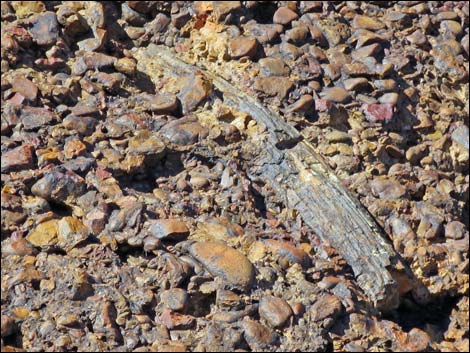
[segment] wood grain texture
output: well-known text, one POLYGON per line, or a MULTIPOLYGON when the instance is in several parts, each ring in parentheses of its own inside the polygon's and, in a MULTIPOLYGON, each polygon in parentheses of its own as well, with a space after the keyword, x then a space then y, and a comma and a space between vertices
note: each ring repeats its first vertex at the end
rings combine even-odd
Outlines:
POLYGON ((147 57, 139 62, 138 69, 151 77, 157 72, 170 72, 174 75, 186 75, 197 71, 203 73, 223 95, 224 103, 250 114, 252 118, 267 128, 268 134, 258 156, 252 163, 249 176, 253 178, 261 178, 272 186, 278 198, 284 202, 287 207, 296 209, 304 221, 323 241, 328 242, 339 252, 353 269, 357 282, 377 309, 384 311, 395 309, 399 304, 399 295, 398 284, 392 273, 404 273, 411 279, 412 275, 411 270, 405 265, 368 212, 351 193, 342 186, 340 181, 315 151, 312 145, 303 139, 297 130, 285 122, 281 116, 264 106, 254 98, 204 67, 199 62, 198 67, 188 64, 177 58, 176 54, 164 47, 151 45, 135 53, 136 59, 147 57), (152 62, 143 66, 141 62, 152 62))

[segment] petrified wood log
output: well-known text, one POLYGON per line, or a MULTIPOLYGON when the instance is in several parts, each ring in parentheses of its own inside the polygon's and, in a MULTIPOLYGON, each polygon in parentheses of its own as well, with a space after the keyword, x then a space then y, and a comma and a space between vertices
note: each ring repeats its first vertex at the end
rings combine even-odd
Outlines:
POLYGON ((399 285, 397 280, 413 281, 411 271, 391 246, 371 216, 351 193, 343 187, 338 179, 316 152, 311 144, 304 140, 294 127, 290 126, 277 114, 264 106, 255 99, 212 72, 188 64, 177 58, 176 54, 161 46, 152 45, 134 54, 139 61, 138 69, 151 77, 160 72, 184 75, 198 71, 203 73, 223 95, 224 103, 247 113, 259 123, 267 127, 268 134, 257 158, 252 162, 251 178, 261 178, 271 185, 279 198, 289 207, 297 210, 306 224, 312 228, 322 241, 329 242, 345 259, 352 268, 358 283, 377 309, 384 311, 392 310, 399 305, 399 285))

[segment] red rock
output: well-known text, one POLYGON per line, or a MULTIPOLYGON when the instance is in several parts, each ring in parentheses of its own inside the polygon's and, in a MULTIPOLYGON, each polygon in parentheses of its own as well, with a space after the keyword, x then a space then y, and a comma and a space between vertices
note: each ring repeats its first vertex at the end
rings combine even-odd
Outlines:
POLYGON ((34 153, 34 148, 31 144, 26 144, 13 149, 2 154, 1 161, 1 172, 4 173, 12 171, 15 171, 32 168, 34 167, 34 159, 33 161, 34 153))
POLYGON ((371 122, 386 122, 386 123, 391 121, 394 115, 395 108, 393 104, 362 104, 362 110, 364 113, 367 120, 371 122))
POLYGON ((293 11, 286 7, 280 7, 274 14, 273 18, 273 22, 279 24, 286 25, 290 23, 298 18, 298 15, 293 11))

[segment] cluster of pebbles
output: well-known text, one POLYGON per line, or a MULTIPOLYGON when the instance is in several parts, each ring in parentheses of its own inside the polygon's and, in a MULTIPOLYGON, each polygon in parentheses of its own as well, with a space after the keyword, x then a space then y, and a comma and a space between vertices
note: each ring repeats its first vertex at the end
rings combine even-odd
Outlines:
POLYGON ((469 351, 469 83, 469 6, 467 2, 375 1, 195 1, 48 2, 6 1, 1 2, 1 306, 1 351, 469 351), (151 66, 141 51, 153 43, 174 49, 175 56, 215 72, 276 111, 308 140, 382 227, 395 248, 430 292, 425 301, 406 295, 398 311, 377 313, 359 288, 350 267, 331 245, 320 242, 313 229, 306 227, 296 211, 281 204, 267 182, 249 178, 250 158, 265 129, 247 114, 228 105, 204 75, 168 75, 151 66))

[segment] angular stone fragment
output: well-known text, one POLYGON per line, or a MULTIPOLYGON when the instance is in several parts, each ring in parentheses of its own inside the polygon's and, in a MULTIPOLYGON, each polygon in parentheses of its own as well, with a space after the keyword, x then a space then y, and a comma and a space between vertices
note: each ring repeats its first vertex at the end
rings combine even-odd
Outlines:
POLYGON ((83 142, 78 139, 69 139, 64 145, 64 154, 68 159, 83 155, 86 151, 86 146, 83 142))
POLYGON ((37 44, 41 46, 50 46, 56 43, 58 39, 59 33, 59 25, 57 19, 57 15, 53 12, 47 12, 36 15, 29 19, 29 22, 32 26, 29 31, 30 31, 33 41, 37 44))
POLYGON ((295 12, 290 9, 286 7, 280 7, 274 14, 273 18, 273 22, 279 24, 286 25, 290 23, 298 18, 298 16, 295 12))
POLYGON ((206 79, 201 75, 196 74, 186 78, 186 84, 185 86, 178 95, 183 107, 183 113, 186 114, 192 111, 209 97, 212 92, 212 84, 206 79))
POLYGON ((55 113, 45 108, 33 107, 23 107, 20 117, 25 130, 34 130, 43 127, 44 125, 48 125, 53 122, 57 120, 57 117, 55 113))
POLYGON ((314 105, 315 101, 311 95, 302 95, 296 102, 289 106, 286 110, 288 112, 308 112, 314 109, 314 105))
POLYGON ((134 136, 129 139, 128 146, 128 152, 134 154, 142 154, 151 155, 155 156, 159 158, 163 156, 165 152, 165 145, 161 139, 157 134, 148 130, 141 130, 136 132, 134 136))
POLYGON ((151 111, 158 115, 169 114, 177 114, 180 105, 178 99, 175 95, 167 93, 163 93, 156 95, 150 99, 150 107, 151 111))
POLYGON ((265 44, 270 43, 277 39, 279 35, 283 30, 283 26, 279 24, 260 24, 254 21, 250 21, 244 25, 244 31, 246 35, 252 36, 256 38, 261 44, 265 44))
POLYGON ((176 219, 161 219, 152 222, 149 228, 150 234, 160 239, 173 240, 182 240, 186 238, 189 234, 189 229, 183 221, 176 219))
POLYGON ((161 315, 157 317, 156 321, 164 324, 168 330, 172 330, 176 329, 177 330, 185 330, 189 329, 193 327, 196 321, 194 317, 190 315, 184 315, 179 313, 173 312, 168 309, 164 309, 161 315))
POLYGON ((32 82, 26 78, 22 76, 18 76, 13 79, 12 84, 12 90, 13 92, 17 92, 27 99, 33 102, 36 100, 38 93, 38 87, 32 82))
POLYGON ((81 242, 87 239, 90 233, 87 227, 80 221, 76 218, 72 217, 63 217, 57 224, 57 235, 58 241, 57 245, 66 250, 67 251, 71 249, 81 242))
POLYGON ((31 191, 34 195, 39 196, 49 201, 62 202, 66 203, 83 194, 87 188, 84 179, 78 175, 70 171, 63 172, 57 169, 48 173, 31 187, 31 191))
POLYGON ((273 327, 280 327, 284 326, 287 321, 293 314, 292 310, 288 303, 283 299, 269 295, 263 297, 260 302, 259 307, 259 312, 260 316, 264 319, 273 327))
POLYGON ((240 1, 213 1, 213 7, 215 16, 218 22, 219 21, 224 20, 226 16, 235 11, 241 8, 241 5, 240 1))
POLYGON ((2 153, 1 160, 1 172, 4 173, 26 169, 33 168, 34 166, 34 148, 31 144, 27 144, 15 148, 6 152, 2 153))
POLYGON ((85 52, 73 65, 72 70, 74 74, 79 75, 84 74, 87 70, 92 69, 101 69, 113 66, 117 60, 117 58, 102 53, 92 52, 85 52))
POLYGON ((40 247, 49 246, 55 245, 57 242, 58 220, 51 220, 39 224, 35 229, 30 232, 30 233, 26 238, 32 245, 40 247))
POLYGON ((238 251, 222 243, 214 242, 197 242, 190 245, 189 251, 192 256, 203 264, 212 275, 219 277, 231 286, 246 291, 250 289, 254 280, 254 267, 246 257, 238 251))
POLYGON ((469 149, 469 128, 465 125, 461 125, 452 132, 451 137, 453 141, 454 141, 463 147, 468 151, 469 149))
POLYGON ((91 135, 93 132, 98 122, 95 118, 86 116, 79 116, 69 115, 64 119, 62 123, 65 128, 70 130, 74 130, 80 134, 85 135, 91 135))
POLYGON ((310 310, 312 319, 314 321, 320 321, 326 318, 330 317, 334 318, 341 313, 342 309, 342 305, 340 300, 336 296, 327 294, 319 298, 312 306, 310 310))

